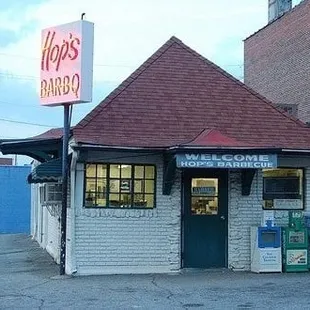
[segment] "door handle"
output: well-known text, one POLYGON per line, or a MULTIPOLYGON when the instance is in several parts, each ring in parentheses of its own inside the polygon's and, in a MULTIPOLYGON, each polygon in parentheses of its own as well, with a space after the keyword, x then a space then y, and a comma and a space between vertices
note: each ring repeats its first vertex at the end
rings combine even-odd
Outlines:
POLYGON ((226 219, 225 216, 221 215, 223 216, 220 216, 220 219, 224 221, 226 219))

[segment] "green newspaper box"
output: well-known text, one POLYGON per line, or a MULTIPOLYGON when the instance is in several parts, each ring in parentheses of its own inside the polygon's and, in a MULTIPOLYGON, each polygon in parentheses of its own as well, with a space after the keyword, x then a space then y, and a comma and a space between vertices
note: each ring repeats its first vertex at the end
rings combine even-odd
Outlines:
POLYGON ((304 225, 304 217, 302 211, 289 211, 289 226, 283 228, 282 232, 283 262, 283 271, 288 272, 301 272, 308 271, 308 232, 304 225))

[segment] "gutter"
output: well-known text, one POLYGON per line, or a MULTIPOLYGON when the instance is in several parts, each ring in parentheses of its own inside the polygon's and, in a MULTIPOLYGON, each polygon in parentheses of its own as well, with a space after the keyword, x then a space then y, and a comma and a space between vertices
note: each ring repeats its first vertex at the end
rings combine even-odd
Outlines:
POLYGON ((281 151, 285 153, 285 152, 290 153, 309 153, 310 155, 310 148, 309 150, 303 149, 282 149, 281 151))
POLYGON ((169 146, 153 147, 134 147, 112 146, 106 145, 84 144, 77 144, 70 146, 75 150, 84 150, 88 149, 101 150, 131 151, 150 152, 168 152, 172 151, 175 152, 187 150, 196 151, 201 151, 205 150, 212 151, 220 151, 224 152, 229 150, 230 151, 244 151, 263 152, 282 153, 289 152, 294 153, 292 152, 299 153, 310 153, 310 144, 309 146, 309 150, 305 149, 287 149, 279 147, 266 147, 244 146, 230 146, 232 147, 226 146, 194 146, 188 145, 190 146, 182 145, 169 146))
POLYGON ((219 147, 211 146, 174 146, 166 149, 168 150, 166 151, 175 151, 175 152, 187 150, 196 151, 201 151, 205 150, 212 151, 219 151, 223 152, 230 151, 246 151, 265 152, 270 152, 277 153, 283 151, 283 149, 279 148, 268 148, 264 147, 260 148, 256 147, 237 147, 217 146, 219 147))
POLYGON ((70 274, 75 274, 77 271, 76 258, 75 254, 76 246, 76 229, 75 225, 76 221, 76 210, 75 199, 76 177, 76 170, 77 160, 79 155, 78 151, 73 150, 72 155, 70 170, 70 205, 71 213, 70 211, 71 219, 70 217, 71 225, 71 231, 70 236, 71 248, 70 255, 71 261, 71 265, 70 274))
POLYGON ((112 150, 129 151, 146 151, 144 152, 151 151, 162 151, 167 150, 167 147, 129 147, 115 146, 103 145, 83 144, 75 144, 77 145, 72 145, 71 147, 76 150, 89 149, 112 150))

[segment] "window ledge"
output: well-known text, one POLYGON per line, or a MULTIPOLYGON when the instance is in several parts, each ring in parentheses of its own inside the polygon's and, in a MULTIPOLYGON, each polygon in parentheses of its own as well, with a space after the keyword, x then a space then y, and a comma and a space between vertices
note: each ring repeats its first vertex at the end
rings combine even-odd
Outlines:
POLYGON ((158 216, 158 212, 156 208, 152 209, 148 208, 135 208, 137 209, 129 208, 117 208, 97 207, 84 207, 79 211, 81 212, 77 212, 77 216, 96 217, 122 218, 137 218, 141 217, 148 218, 156 217, 158 216))

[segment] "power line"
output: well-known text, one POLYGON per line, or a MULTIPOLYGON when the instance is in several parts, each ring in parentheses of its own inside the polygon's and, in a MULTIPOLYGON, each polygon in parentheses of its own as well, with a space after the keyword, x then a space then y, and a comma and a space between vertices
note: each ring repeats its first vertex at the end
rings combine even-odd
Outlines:
POLYGON ((7 79, 11 79, 24 80, 34 81, 38 79, 38 78, 34 76, 20 75, 8 73, 1 73, 0 71, 0 76, 2 76, 7 79))
MULTIPOLYGON (((12 57, 19 58, 31 59, 32 60, 39 61, 40 59, 40 58, 28 56, 16 54, 0 53, 0 56, 12 57)), ((130 68, 134 68, 138 66, 131 65, 113 64, 96 64, 95 62, 94 66, 101 67, 109 67, 130 68)), ((226 67, 242 67, 245 65, 242 63, 240 64, 224 64, 221 66, 226 67)))
MULTIPOLYGON (((40 78, 39 76, 23 75, 7 73, 1 73, 0 71, 0 77, 3 76, 4 78, 13 79, 21 80, 36 81, 40 80, 40 78)), ((120 82, 121 81, 104 80, 100 82, 102 83, 115 84, 119 84, 120 82)))
POLYGON ((1 139, 22 139, 22 138, 14 136, 0 136, 1 139))
POLYGON ((51 128, 58 127, 60 126, 52 125, 42 124, 29 122, 13 120, 10 119, 0 118, 0 121, 2 121, 6 122, 22 124, 35 126, 42 127, 46 127, 51 128))
POLYGON ((15 106, 28 108, 29 107, 40 107, 40 105, 38 104, 17 104, 12 102, 2 101, 0 99, 0 105, 4 104, 6 105, 15 106))
MULTIPOLYGON (((4 56, 8 57, 19 58, 27 59, 35 61, 39 61, 40 59, 36 57, 27 56, 15 54, 1 53, 0 52, 0 56, 4 56)), ((94 64, 94 66, 101 67, 112 67, 129 68, 133 68, 136 66, 131 65, 113 64, 94 64)))
MULTIPOLYGON (((16 74, 10 73, 6 73, 0 72, 0 77, 3 77, 9 79, 13 79, 29 81, 39 81, 40 79, 40 77, 39 76, 25 75, 16 74)), ((120 82, 121 81, 104 80, 100 82, 102 83, 111 84, 119 84, 120 82)))

